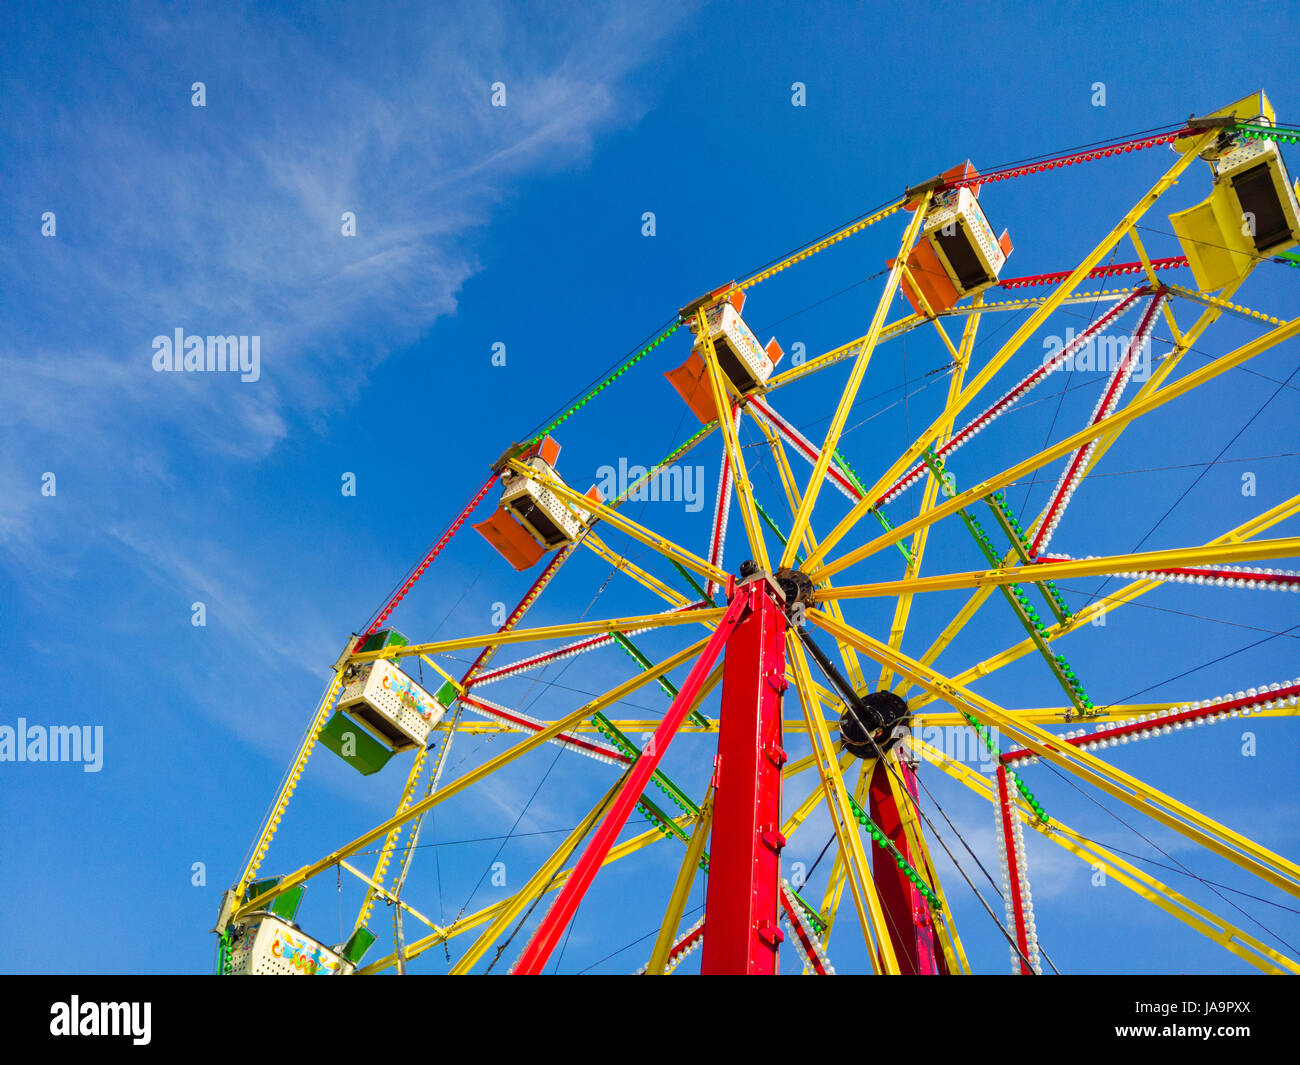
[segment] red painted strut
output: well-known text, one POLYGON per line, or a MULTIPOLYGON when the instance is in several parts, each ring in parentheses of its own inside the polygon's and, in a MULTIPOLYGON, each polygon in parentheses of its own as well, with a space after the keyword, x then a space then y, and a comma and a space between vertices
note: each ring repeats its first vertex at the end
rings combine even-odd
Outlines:
MULTIPOLYGON (((1133 724, 1125 724, 1067 739, 1058 736, 1057 742, 1079 747, 1101 741, 1153 731, 1181 723, 1189 723, 1197 720, 1254 706, 1266 702, 1276 702, 1300 696, 1300 683, 1281 687, 1275 691, 1262 689, 1255 695, 1216 703, 1207 703, 1200 708, 1155 716, 1133 724)), ((1030 749, 1016 749, 1002 754, 1002 764, 1009 764, 1035 757, 1036 753, 1030 749)), ((1048 749, 1053 749, 1052 744, 1047 744, 1048 749)))
MULTIPOLYGON (((1001 279, 996 283, 1000 287, 1011 289, 1034 287, 1049 284, 1059 284, 1068 278, 1073 271, 1060 272, 1001 279)), ((1144 272, 1144 268, 1142 262, 1127 262, 1095 268, 1086 275, 1086 279, 1097 279, 1134 274, 1144 272)), ((1188 266, 1188 261, 1185 255, 1149 260, 1153 271, 1165 270, 1188 266)))
POLYGON ((366 637, 379 630, 397 606, 422 575, 437 555, 442 551, 496 482, 498 475, 493 473, 416 567, 408 575, 404 582, 388 601, 365 632, 359 639, 354 650, 359 650, 366 637))
POLYGON ((980 185, 1064 167, 1165 144, 1198 131, 1185 128, 1171 133, 1119 142, 1100 148, 1058 156, 1022 166, 1004 168, 980 175, 947 183, 944 188, 976 187, 980 185))
POLYGON ((628 773, 610 809, 593 835, 572 873, 511 971, 515 975, 535 975, 540 973, 576 911, 586 892, 637 804, 664 754, 688 713, 709 672, 749 606, 748 595, 735 595, 714 632, 651 740, 628 773))
POLYGON ((1000 820, 1008 872, 1009 888, 1013 910, 1016 938, 1021 956, 1019 963, 1021 975, 1033 975, 1033 971, 1025 959, 1029 956, 1029 948, 1015 844, 1014 830, 1011 821, 1012 815, 1007 783, 1007 770, 1000 764, 997 769, 1000 820))

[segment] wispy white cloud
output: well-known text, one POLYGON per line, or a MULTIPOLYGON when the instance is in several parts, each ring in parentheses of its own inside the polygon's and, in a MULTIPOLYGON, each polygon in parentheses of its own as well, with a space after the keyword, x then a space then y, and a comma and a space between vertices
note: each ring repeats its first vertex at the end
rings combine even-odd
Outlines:
MULTIPOLYGON (((119 553, 164 580, 206 587, 248 649, 269 626, 266 589, 234 559, 224 560, 222 588, 210 587, 222 549, 212 534, 221 506, 187 476, 194 465, 260 462, 287 438, 348 407, 390 351, 456 310, 460 289, 480 268, 476 242, 496 209, 529 176, 583 164, 600 134, 636 120, 642 106, 626 83, 629 72, 653 58, 684 12, 651 5, 571 12, 568 23, 521 18, 494 7, 474 4, 368 11, 364 27, 322 9, 299 25, 259 12, 182 15, 166 10, 123 16, 113 66, 88 62, 62 87, 14 84, 6 104, 11 134, 0 138, 12 179, 7 196, 33 217, 56 208, 60 234, 26 243, 22 265, 0 266, 0 284, 9 296, 0 349, 7 412, 0 438, 0 549, 27 592, 53 592, 90 541, 111 526, 119 553), (254 385, 205 375, 153 373, 151 341, 179 327, 195 334, 260 335, 263 377, 254 385), (42 507, 39 474, 76 468, 80 491, 42 507), (188 494, 185 512, 170 515, 165 535, 150 504, 168 493, 188 494), (189 81, 206 80, 207 108, 189 106, 189 81), (508 107, 489 107, 490 84, 506 82, 508 107), (340 214, 357 212, 357 238, 340 237, 340 214), (55 120, 51 93, 64 101, 55 120)), ((309 619, 294 617, 290 628, 310 629, 309 619)))

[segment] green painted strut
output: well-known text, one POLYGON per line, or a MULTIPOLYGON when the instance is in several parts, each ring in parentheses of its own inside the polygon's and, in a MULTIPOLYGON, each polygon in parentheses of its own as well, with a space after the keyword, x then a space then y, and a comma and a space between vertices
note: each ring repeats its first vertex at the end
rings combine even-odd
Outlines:
POLYGON ((612 384, 680 328, 681 322, 675 322, 588 392, 576 401, 565 411, 554 419, 528 441, 530 445, 542 439, 564 422, 612 384))
MULTIPOLYGON (((960 711, 970 726, 983 742, 986 748, 998 763, 1001 764, 1001 749, 993 737, 992 730, 980 722, 966 711, 960 711)), ((1038 820, 1045 824, 1050 822, 1049 816, 1015 771, 1008 768, 1006 770, 1021 795, 1034 811, 1038 820)))
POLYGON ((848 795, 850 806, 859 824, 867 829, 869 834, 875 843, 889 854, 897 866, 923 897, 932 911, 942 909, 942 903, 912 865, 907 860, 892 841, 872 820, 851 795, 848 795))
MULTIPOLYGON (((621 648, 644 670, 649 670, 653 668, 653 664, 632 642, 629 637, 619 632, 613 632, 612 635, 621 648)), ((665 677, 658 677, 657 681, 661 688, 671 699, 675 699, 679 694, 679 689, 669 680, 665 677)), ((707 727, 709 722, 697 709, 690 712, 691 721, 702 727, 707 727)))
MULTIPOLYGON (((591 719, 596 728, 624 755, 635 761, 641 756, 641 750, 601 712, 597 712, 591 719)), ((685 812, 697 817, 700 812, 699 808, 680 787, 673 782, 660 770, 656 770, 650 779, 675 804, 685 812)))
MULTIPOLYGON (((1047 626, 1032 605, 1021 584, 1002 584, 997 587, 1012 608, 1013 612, 1071 702, 1083 717, 1095 715, 1095 705, 1087 694, 1079 679, 1063 656, 1053 651, 1049 643, 1047 626)), ((963 508, 959 513, 964 523, 990 566, 996 569, 1004 567, 1002 556, 978 521, 963 508)), ((951 498, 956 494, 955 483, 951 474, 937 458, 931 449, 922 456, 947 497, 951 498)), ((1058 605, 1052 598, 1053 594, 1059 598, 1059 592, 1054 588, 1043 593, 1055 611, 1064 605, 1063 598, 1058 605)), ((990 503, 997 515, 1005 517, 999 508, 990 503)), ((1014 533, 1020 526, 1007 524, 1014 533)))
MULTIPOLYGON (((866 489, 859 477, 839 450, 835 449, 832 453, 836 463, 840 467, 861 496, 865 499, 866 489)), ((894 527, 891 521, 879 510, 872 506, 870 513, 874 516, 885 532, 891 532, 894 527)), ((901 540, 894 544, 909 566, 913 564, 913 557, 909 548, 901 540)))
POLYGON ((1240 133, 1243 137, 1250 139, 1266 139, 1280 141, 1288 143, 1300 143, 1300 130, 1283 127, 1269 127, 1243 123, 1236 126, 1235 131, 1240 133))

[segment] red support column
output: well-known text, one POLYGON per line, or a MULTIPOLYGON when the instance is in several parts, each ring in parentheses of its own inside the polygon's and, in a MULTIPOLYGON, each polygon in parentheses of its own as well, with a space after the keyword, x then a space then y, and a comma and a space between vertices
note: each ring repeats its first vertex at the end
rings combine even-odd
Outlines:
MULTIPOLYGON (((872 865, 874 881, 901 972, 905 975, 947 975, 946 962, 939 945, 930 909, 918 890, 898 867, 892 853, 873 843, 872 865)), ((914 868, 922 868, 920 857, 913 852, 903 827, 902 814, 890 788, 888 777, 889 769, 878 760, 870 784, 870 817, 914 868)), ((895 759, 892 767, 900 776, 907 791, 915 802, 918 795, 914 768, 903 759, 895 759)))
POLYGON ((529 941, 512 971, 516 975, 535 975, 540 973, 576 911, 590 885, 627 822, 719 655, 738 629, 746 604, 738 595, 731 603, 650 741, 631 768, 609 810, 595 831, 561 891, 529 941))
POLYGON ((780 881, 779 855, 785 841, 781 834, 781 768, 786 760, 781 729, 782 694, 785 688, 785 615, 768 581, 758 580, 737 589, 737 595, 747 597, 749 609, 728 642, 724 667, 718 753, 715 765, 715 796, 701 966, 702 974, 774 975, 777 970, 777 949, 784 936, 777 925, 780 881))

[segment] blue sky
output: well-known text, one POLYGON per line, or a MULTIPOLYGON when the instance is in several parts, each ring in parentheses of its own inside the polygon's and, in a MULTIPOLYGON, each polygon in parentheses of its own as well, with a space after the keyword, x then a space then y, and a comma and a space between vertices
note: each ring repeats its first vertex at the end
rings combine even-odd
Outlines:
MULTIPOLYGON (((20 9, 0 44, 0 210, 10 254, 0 257, 0 358, 7 398, 0 431, 0 633, 9 649, 0 719, 104 727, 104 768, 0 763, 2 944, 9 971, 207 971, 219 892, 234 877, 341 647, 480 483, 492 460, 691 300, 968 157, 983 168, 1176 122, 1265 87, 1283 121, 1300 122, 1285 5, 1114 5, 1064 8, 990 4, 959 20, 950 7, 739 5, 300 5, 20 9), (154 373, 152 340, 175 331, 261 337, 261 379, 154 373), (506 84, 507 107, 489 106, 494 81, 506 84), (342 212, 356 213, 356 237, 340 235, 342 212), (792 83, 805 83, 807 106, 791 106, 792 83)), ((1129 551, 1191 483, 1196 487, 1154 531, 1148 547, 1196 545, 1300 490, 1295 434, 1294 342, 1131 429, 1075 502, 1054 546, 1076 555, 1129 551)), ((1294 633, 1205 664, 1296 624, 1294 598, 1169 586, 1063 645, 1097 702, 1202 698, 1299 674, 1294 633)), ((517 887, 560 836, 605 790, 606 769, 548 749, 441 810, 409 890, 444 920, 497 900, 483 870, 500 859, 517 887)), ((1029 841, 1042 942, 1065 971, 1238 971, 1240 963, 1048 845, 1029 841)), ((1298 852, 1294 721, 1260 722, 1257 756, 1243 759, 1236 723, 1107 753, 1121 766, 1286 855, 1298 852)), ((1012 276, 1072 267, 1174 158, 1163 148, 985 190, 990 222, 1013 231, 1012 276)), ((817 353, 866 331, 880 271, 902 234, 896 218, 755 289, 745 316, 759 334, 817 353)), ((560 432, 562 475, 584 489, 605 462, 653 463, 695 424, 662 377, 689 348, 678 335, 560 432)), ((864 477, 884 468, 940 409, 945 355, 935 336, 918 332, 876 354, 843 447, 864 477)), ((1103 809, 1041 768, 1032 785, 1051 813, 1116 846, 1239 889, 1232 902, 1294 944, 1300 924, 1285 897, 1107 799, 1103 809)), ((559 960, 561 970, 631 971, 649 944, 614 953, 651 929, 681 856, 667 843, 599 879, 559 960)), ((466 529, 393 618, 412 639, 489 631, 494 603, 514 604, 527 584, 466 529)), ((319 751, 264 870, 289 871, 390 813, 402 769, 362 780, 319 751)), ((1054 379, 952 466, 966 484, 1082 426, 1103 378, 1054 379)), ((652 609, 642 592, 584 553, 530 616, 539 624, 652 609)), ((612 651, 483 694, 549 718, 627 677, 627 660, 612 651)), ((1017 639, 1014 622, 995 601, 938 665, 956 672, 1017 639)), ((946 879, 977 969, 1005 971, 997 931, 951 870, 946 879)), ((777 394, 781 411, 820 440, 846 369, 777 394)), ((978 688, 1007 707, 1059 704, 1042 664, 1028 659, 978 688)), ((996 864, 990 810, 939 779, 934 793, 985 862, 996 864)), ((1273 315, 1293 314, 1297 273, 1265 263, 1238 298, 1273 315)), ((656 502, 627 512, 704 552, 708 515, 656 502)), ((918 655, 964 597, 942 592, 921 600, 905 650, 918 655)), ((303 927, 332 942, 341 905, 330 876, 309 888, 303 927)), ((932 573, 980 564, 959 525, 932 537, 932 573)), ((670 753, 669 769, 698 795, 713 754, 698 740, 670 753)), ((1188 369, 1260 333, 1236 319, 1209 331, 1188 369)), ((811 865, 830 832, 821 813, 798 834, 786 858, 811 865)), ((1034 514, 1055 482, 1055 465, 1008 494, 1034 514)), ((847 912, 830 954, 845 972, 863 964, 847 912)), ((1186 876, 1172 883, 1261 936, 1259 926, 1186 876)), ((988 358, 1021 318, 988 315, 975 358, 988 358)), ((453 747, 452 768, 465 770, 508 742, 465 740, 453 747)), ((1199 163, 1172 194, 1169 210, 1201 200, 1209 179, 1199 163)), ((1163 210, 1142 234, 1153 256, 1178 253, 1163 210)), ((719 453, 716 439, 694 453, 712 505, 719 453)), ((862 582, 898 575, 892 550, 851 571, 862 582)), ((890 605, 867 600, 852 620, 883 634, 890 605)), ((1032 366, 1039 339, 989 389, 990 400, 1032 366)), ((647 689, 622 716, 658 717, 667 700, 647 689)), ((768 464, 753 475, 762 499, 779 505, 768 464)), ((643 641, 653 656, 682 646, 672 633, 643 641)), ((1081 305, 1052 322, 1082 328, 1093 309, 1081 305)), ((825 529, 845 508, 827 497, 815 523, 825 529)), ((735 520, 726 563, 744 558, 735 520)), ((1076 605, 1100 582, 1069 584, 1076 605)))

